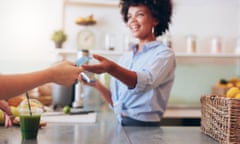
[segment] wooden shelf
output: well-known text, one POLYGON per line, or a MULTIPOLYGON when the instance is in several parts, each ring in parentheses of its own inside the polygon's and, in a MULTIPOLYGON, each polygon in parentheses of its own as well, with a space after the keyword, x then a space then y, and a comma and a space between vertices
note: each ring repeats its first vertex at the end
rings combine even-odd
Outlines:
POLYGON ((119 1, 115 0, 65 0, 64 3, 64 5, 75 6, 92 6, 107 7, 118 7, 119 1))

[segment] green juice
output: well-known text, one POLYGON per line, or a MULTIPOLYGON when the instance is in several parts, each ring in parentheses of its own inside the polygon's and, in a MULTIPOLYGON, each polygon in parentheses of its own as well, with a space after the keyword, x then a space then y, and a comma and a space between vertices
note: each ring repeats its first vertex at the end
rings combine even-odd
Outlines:
POLYGON ((39 127, 40 119, 40 115, 35 115, 29 116, 31 115, 20 115, 20 125, 22 137, 24 139, 36 139, 37 137, 39 127))

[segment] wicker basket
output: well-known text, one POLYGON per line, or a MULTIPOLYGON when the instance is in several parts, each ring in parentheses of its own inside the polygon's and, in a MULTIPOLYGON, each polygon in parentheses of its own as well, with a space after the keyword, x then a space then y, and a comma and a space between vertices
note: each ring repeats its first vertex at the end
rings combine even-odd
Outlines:
POLYGON ((201 97, 201 110, 202 114, 201 119, 201 128, 202 132, 210 136, 218 141, 222 144, 239 144, 240 142, 240 100, 238 99, 232 99, 218 96, 214 95, 205 95, 201 97))

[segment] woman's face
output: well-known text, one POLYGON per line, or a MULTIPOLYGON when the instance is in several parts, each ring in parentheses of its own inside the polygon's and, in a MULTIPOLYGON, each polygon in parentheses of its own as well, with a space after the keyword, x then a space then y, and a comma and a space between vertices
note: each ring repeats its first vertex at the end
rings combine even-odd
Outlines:
POLYGON ((133 6, 129 7, 128 14, 128 20, 127 24, 130 30, 135 37, 140 39, 141 40, 149 39, 153 38, 152 29, 152 28, 158 24, 159 23, 155 20, 150 11, 147 7, 143 5, 138 5, 140 6, 133 6))

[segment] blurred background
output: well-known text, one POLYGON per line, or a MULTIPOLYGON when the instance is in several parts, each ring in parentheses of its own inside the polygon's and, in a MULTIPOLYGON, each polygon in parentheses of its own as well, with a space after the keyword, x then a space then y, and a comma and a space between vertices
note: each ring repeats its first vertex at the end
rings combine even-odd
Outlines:
MULTIPOLYGON (((131 40, 131 36, 126 26, 123 22, 119 11, 118 0, 45 0, 0 0, 0 74, 28 72, 45 68, 62 59, 62 57, 71 60, 75 60, 79 47, 78 33, 83 30, 89 29, 94 35, 94 47, 90 49, 90 53, 97 53, 111 58, 115 60, 124 53, 128 51, 126 46, 131 40), (61 49, 57 49, 51 38, 52 33, 60 29, 64 30, 67 36, 67 40, 61 49), (89 16, 93 16, 97 23, 93 25, 79 25, 75 23, 76 19, 89 16), (109 34, 114 44, 114 50, 109 50, 106 46, 106 38, 109 34)), ((157 38, 170 46, 176 53, 177 65, 176 78, 170 100, 169 106, 177 106, 200 107, 199 99, 201 95, 211 93, 211 86, 215 85, 221 78, 228 79, 239 76, 239 65, 238 42, 240 38, 240 0, 199 0, 195 1, 189 0, 174 0, 174 10, 170 29, 164 36, 157 38)))

